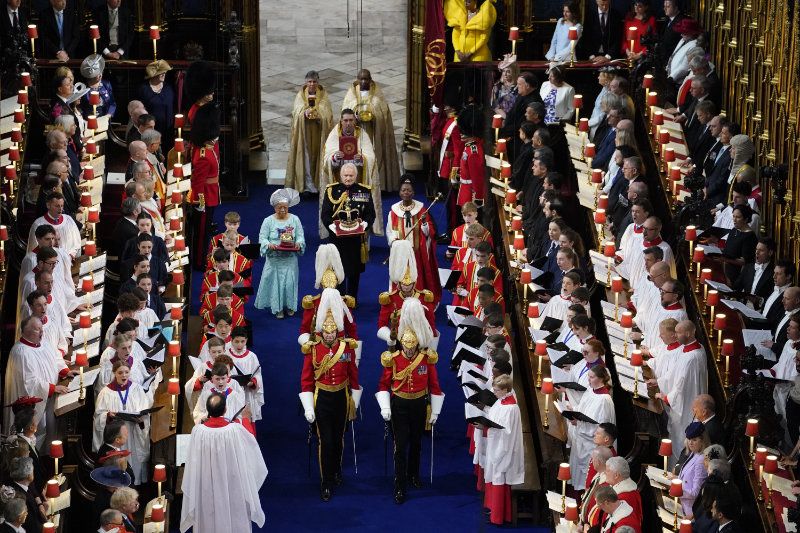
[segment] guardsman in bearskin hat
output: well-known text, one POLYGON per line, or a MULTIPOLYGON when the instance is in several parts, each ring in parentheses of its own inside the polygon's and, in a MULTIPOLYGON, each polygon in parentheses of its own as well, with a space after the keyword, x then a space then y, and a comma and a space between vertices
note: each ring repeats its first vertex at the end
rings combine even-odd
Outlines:
POLYGON ((191 180, 192 226, 193 233, 191 250, 195 270, 205 270, 204 252, 207 248, 215 208, 220 204, 220 153, 218 141, 220 133, 220 122, 219 111, 214 105, 204 105, 199 108, 194 116, 191 132, 191 151, 192 171, 191 180))
POLYGON ((485 196, 485 180, 486 172, 482 134, 482 125, 483 117, 476 105, 469 105, 458 115, 458 127, 461 133, 461 138, 464 146, 460 161, 459 169, 460 183, 457 201, 458 207, 470 201, 482 206, 485 196))

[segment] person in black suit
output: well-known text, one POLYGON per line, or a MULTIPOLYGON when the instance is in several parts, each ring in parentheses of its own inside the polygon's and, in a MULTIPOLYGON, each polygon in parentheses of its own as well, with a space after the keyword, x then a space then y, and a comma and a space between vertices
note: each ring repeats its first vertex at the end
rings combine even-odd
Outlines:
POLYGON ((675 121, 682 124, 684 131, 688 136, 688 132, 697 121, 696 112, 697 105, 701 102, 708 100, 709 94, 710 82, 706 76, 702 75, 697 75, 690 81, 690 96, 686 98, 684 104, 676 109, 674 108, 667 111, 671 113, 678 113, 675 117, 675 121))
POLYGON ((756 298, 749 298, 752 300, 765 300, 773 291, 774 286, 773 277, 773 269, 774 271, 773 259, 776 246, 774 239, 767 237, 762 237, 758 242, 755 253, 755 258, 754 262, 745 264, 732 287, 737 292, 742 292, 756 298))
POLYGON ((722 204, 726 204, 729 188, 728 179, 730 175, 732 160, 730 150, 730 141, 732 137, 740 132, 738 125, 733 123, 727 123, 722 126, 720 131, 719 140, 721 145, 715 157, 711 167, 711 171, 706 173, 706 184, 704 190, 705 200, 712 205, 722 204))
POLYGON ((681 11, 678 0, 664 0, 663 6, 665 18, 659 20, 659 27, 660 45, 658 48, 658 57, 663 62, 671 56, 682 36, 673 29, 675 25, 686 17, 681 11))
POLYGON ((132 57, 131 50, 134 34, 134 25, 132 13, 122 4, 122 0, 107 0, 106 4, 94 12, 93 19, 99 27, 100 35, 98 47, 106 59, 118 59, 132 57), (116 39, 112 39, 111 33, 116 33, 116 39))
MULTIPOLYGON (((796 269, 792 262, 785 260, 780 260, 775 262, 773 270, 773 290, 766 298, 762 306, 758 309, 765 318, 767 327, 774 332, 785 313, 783 306, 783 292, 792 285, 793 280, 796 269)), ((764 329, 763 323, 759 329, 764 329)))
POLYGON ((28 20, 23 9, 20 9, 21 0, 7 0, 5 8, 0 15, 0 31, 2 31, 3 41, 4 45, 12 46, 15 38, 21 38, 27 41, 27 30, 28 20))
POLYGON ((514 161, 521 148, 522 142, 519 136, 519 130, 523 122, 526 121, 526 112, 528 105, 533 102, 542 102, 538 91, 539 83, 535 75, 530 71, 521 72, 517 80, 518 95, 512 107, 507 114, 499 133, 499 137, 509 139, 507 147, 508 152, 507 156, 509 161, 514 161))
POLYGON ((39 13, 38 29, 40 41, 41 52, 41 57, 47 59, 55 59, 66 61, 75 57, 80 39, 80 26, 75 11, 66 9, 67 0, 50 0, 50 5, 39 13))
POLYGON ((704 424, 704 429, 710 440, 710 444, 719 444, 725 447, 726 443, 725 433, 721 419, 716 415, 715 404, 713 397, 707 394, 700 394, 694 400, 692 404, 692 410, 695 420, 699 421, 704 424))
MULTIPOLYGON (((111 452, 116 451, 120 451, 126 444, 129 436, 128 429, 124 422, 120 421, 111 421, 106 426, 103 433, 103 443, 98 450, 98 459, 102 458, 111 452)), ((130 476, 131 484, 136 479, 129 463, 124 471, 130 476)))
POLYGON ((129 197, 123 201, 121 208, 122 217, 118 221, 112 233, 112 238, 109 245, 107 261, 107 269, 113 273, 119 275, 121 265, 120 261, 122 252, 127 242, 131 239, 137 237, 139 233, 139 229, 137 225, 137 217, 142 211, 139 200, 135 198, 129 197))
POLYGON ((24 524, 25 531, 41 531, 45 520, 39 506, 42 503, 41 498, 41 493, 37 491, 34 485, 34 470, 33 459, 29 457, 17 457, 10 462, 9 471, 10 485, 16 493, 16 497, 25 501, 26 503, 28 514, 24 524))
POLYGON ((698 103, 694 110, 695 119, 689 126, 685 128, 685 135, 687 146, 690 152, 690 156, 693 161, 702 161, 707 151, 715 141, 714 137, 711 133, 709 124, 711 120, 716 114, 717 109, 715 104, 707 99, 698 103))
POLYGON ((711 515, 718 524, 717 533, 743 533, 744 531, 741 526, 737 523, 741 513, 742 503, 741 497, 732 490, 721 493, 712 504, 711 515))
POLYGON ((782 301, 784 312, 783 316, 773 330, 773 340, 766 340, 761 342, 763 346, 772 350, 778 357, 782 352, 783 348, 788 339, 787 332, 790 317, 800 310, 800 287, 792 286, 783 291, 782 301))
POLYGON ((6 520, 0 526, 0 533, 17 533, 22 530, 22 527, 27 519, 28 510, 26 501, 20 498, 14 498, 4 503, 3 510, 3 516, 6 520))
POLYGON ((31 398, 24 398, 11 405, 14 412, 14 428, 17 434, 9 438, 9 442, 13 440, 18 448, 14 453, 15 457, 27 456, 31 458, 33 462, 34 475, 33 488, 40 492, 45 486, 47 479, 36 446, 36 432, 38 424, 35 418, 35 411, 34 407, 36 402, 32 405, 16 406, 22 402, 31 401, 31 398))
MULTIPOLYGON (((112 494, 119 488, 131 486, 132 481, 132 477, 126 472, 115 466, 104 466, 93 469, 90 474, 90 478, 97 484, 95 491, 95 498, 92 505, 92 519, 95 527, 99 527, 101 515, 104 515, 103 511, 110 508, 110 502, 112 494)), ((40 531, 40 529, 30 531, 40 531)))
POLYGON ((519 135, 522 142, 521 149, 517 155, 512 165, 512 176, 510 180, 510 186, 517 191, 519 201, 524 195, 522 192, 527 182, 531 179, 531 168, 533 156, 533 149, 532 140, 537 128, 531 123, 525 122, 520 126, 519 135))
POLYGON ((589 59, 596 64, 606 64, 612 59, 621 57, 621 42, 623 31, 623 17, 615 10, 610 8, 610 0, 596 0, 596 8, 588 8, 584 16, 584 25, 581 37, 576 46, 576 55, 582 59, 589 59))

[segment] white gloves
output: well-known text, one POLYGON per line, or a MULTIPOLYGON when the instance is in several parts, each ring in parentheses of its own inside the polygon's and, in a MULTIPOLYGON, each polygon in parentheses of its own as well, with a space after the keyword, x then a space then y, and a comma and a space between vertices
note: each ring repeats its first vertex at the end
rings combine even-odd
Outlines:
POLYGON ((386 342, 388 346, 394 346, 395 342, 391 337, 391 331, 389 327, 383 325, 377 332, 377 337, 382 340, 386 342))
POLYGON ((354 404, 354 406, 356 410, 359 408, 360 404, 361 397, 363 392, 363 388, 358 388, 360 389, 351 389, 351 394, 354 404))
POLYGON ((378 391, 375 395, 377 401, 380 407, 380 411, 381 415, 385 421, 389 421, 391 417, 390 395, 389 391, 378 391))
POLYGON ((313 392, 300 392, 299 397, 304 409, 304 414, 306 419, 309 423, 313 423, 315 419, 313 392))
POLYGON ((431 425, 435 424, 441 411, 444 399, 444 394, 439 395, 430 395, 431 412, 429 421, 431 425))
POLYGON ((462 297, 467 297, 469 293, 468 292, 464 287, 458 287, 456 291, 457 294, 462 297))

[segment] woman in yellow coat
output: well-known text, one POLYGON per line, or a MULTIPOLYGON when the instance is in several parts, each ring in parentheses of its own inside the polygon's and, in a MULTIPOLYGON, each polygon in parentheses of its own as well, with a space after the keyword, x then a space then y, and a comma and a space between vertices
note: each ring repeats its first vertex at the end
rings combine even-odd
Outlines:
POLYGON ((444 0, 444 12, 447 24, 453 28, 452 37, 456 62, 479 61, 490 61, 492 57, 488 45, 489 38, 496 19, 496 11, 494 7, 494 0, 444 0))

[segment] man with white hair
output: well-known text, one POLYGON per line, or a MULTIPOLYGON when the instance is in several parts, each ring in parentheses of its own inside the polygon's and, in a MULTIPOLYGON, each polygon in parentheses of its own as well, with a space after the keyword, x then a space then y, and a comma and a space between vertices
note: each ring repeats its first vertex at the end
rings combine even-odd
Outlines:
POLYGON ((0 532, 9 533, 14 533, 25 532, 24 525, 28 517, 28 512, 26 500, 19 498, 12 498, 10 501, 6 502, 3 511, 4 525, 0 526, 0 532))
MULTIPOLYGON (((33 459, 30 457, 18 457, 11 460, 8 475, 11 482, 10 486, 14 491, 15 497, 12 501, 17 500, 23 502, 27 511, 27 516, 23 522, 23 531, 31 531, 29 532, 41 531, 45 520, 43 514, 40 510, 40 506, 43 502, 40 492, 34 484, 34 470, 33 459)), ((4 517, 8 510, 7 506, 4 510, 4 517)), ((20 519, 18 515, 15 519, 20 519)))
MULTIPOLYGON (((37 443, 40 447, 44 443, 53 439, 45 439, 45 431, 54 436, 55 427, 53 394, 67 393, 67 387, 58 384, 59 380, 75 375, 78 371, 70 371, 63 358, 52 346, 42 343, 42 324, 39 318, 30 317, 22 321, 20 340, 11 348, 5 378, 4 405, 9 406, 22 396, 32 396, 48 400, 36 405, 36 413, 39 423, 37 434, 37 443)), ((10 429, 13 422, 13 413, 7 407, 4 412, 4 428, 10 429)))
MULTIPOLYGON (((642 508, 641 497, 636 482, 631 479, 630 474, 630 466, 626 459, 619 457, 611 457, 606 462, 605 470, 606 482, 614 491, 618 495, 619 500, 627 502, 633 510, 634 515, 640 522, 642 518, 642 508)), ((599 489, 596 498, 600 504, 599 489)))
POLYGON ((598 488, 606 485, 606 476, 605 472, 607 461, 615 456, 611 448, 604 446, 599 446, 592 451, 590 456, 591 466, 597 473, 588 484, 584 493, 581 499, 581 505, 579 511, 579 519, 581 524, 589 525, 590 527, 598 524, 599 516, 599 509, 596 504, 595 495, 598 488))
POLYGON ((138 129, 138 120, 140 116, 148 113, 143 103, 139 100, 131 100, 128 104, 127 108, 130 119, 126 127, 126 135, 125 140, 128 145, 132 142, 141 139, 141 134, 138 129))
MULTIPOLYGON (((154 178, 161 182, 161 188, 166 180, 166 168, 163 162, 163 157, 161 149, 162 135, 160 132, 154 129, 149 129, 142 133, 142 142, 145 143, 147 150, 146 159, 153 173, 154 178)), ((158 184, 156 188, 158 189, 158 184)))
MULTIPOLYGON (((135 197, 139 200, 141 209, 148 213, 153 221, 153 230, 155 235, 164 239, 167 237, 166 228, 162 215, 160 202, 156 197, 156 191, 158 180, 154 177, 149 163, 144 159, 132 164, 129 168, 132 174, 132 181, 143 186, 143 192, 137 188, 135 197)), ((126 185, 126 195, 127 193, 127 187, 131 182, 130 180, 126 185)))
POLYGON ((147 152, 147 146, 142 140, 137 140, 130 143, 128 147, 129 155, 129 160, 127 164, 126 175, 126 181, 129 181, 134 178, 134 174, 135 172, 134 167, 137 162, 142 162, 146 160, 147 152))

